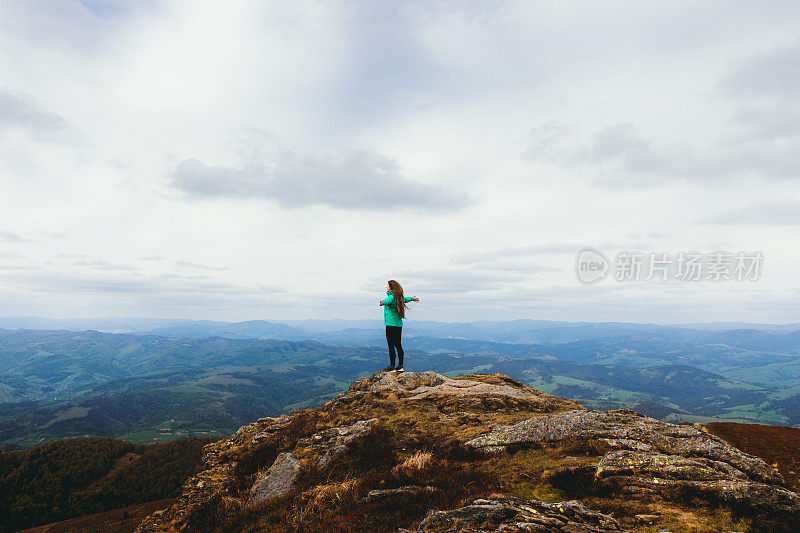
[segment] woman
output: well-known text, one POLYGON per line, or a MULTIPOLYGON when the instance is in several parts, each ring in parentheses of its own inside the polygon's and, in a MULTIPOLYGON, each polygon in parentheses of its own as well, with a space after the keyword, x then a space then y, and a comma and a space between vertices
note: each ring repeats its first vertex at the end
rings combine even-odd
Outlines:
POLYGON ((396 280, 389 280, 386 287, 387 297, 379 302, 379 306, 384 306, 384 318, 386 329, 386 337, 388 345, 390 364, 384 371, 393 371, 404 372, 403 363, 404 352, 401 345, 402 321, 405 317, 406 303, 411 301, 419 302, 419 298, 415 297, 405 297, 401 286, 396 280), (398 358, 397 367, 395 367, 395 350, 398 358))

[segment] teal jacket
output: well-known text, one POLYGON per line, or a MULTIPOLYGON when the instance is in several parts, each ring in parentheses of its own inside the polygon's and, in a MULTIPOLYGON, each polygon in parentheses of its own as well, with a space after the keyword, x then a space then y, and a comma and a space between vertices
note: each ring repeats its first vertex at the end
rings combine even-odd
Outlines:
MULTIPOLYGON (((387 297, 382 300, 384 311, 384 320, 386 326, 395 326, 402 327, 403 325, 402 319, 398 314, 393 291, 387 291, 387 297)), ((413 301, 413 297, 405 296, 403 301, 408 302, 413 301)))

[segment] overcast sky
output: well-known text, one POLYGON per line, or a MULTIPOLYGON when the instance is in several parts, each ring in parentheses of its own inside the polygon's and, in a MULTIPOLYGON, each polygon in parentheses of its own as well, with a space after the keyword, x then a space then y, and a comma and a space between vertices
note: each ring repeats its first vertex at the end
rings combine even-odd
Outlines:
POLYGON ((178 317, 226 320, 377 317, 386 279, 395 278, 422 300, 408 316, 428 320, 497 320, 521 318, 672 323, 717 321, 800 322, 800 5, 796 2, 640 2, 469 2, 59 1, 0 1, 0 316, 93 317, 111 316, 178 317), (765 256, 759 281, 661 281, 580 283, 575 272, 576 255, 585 246, 604 252, 759 251, 765 256))

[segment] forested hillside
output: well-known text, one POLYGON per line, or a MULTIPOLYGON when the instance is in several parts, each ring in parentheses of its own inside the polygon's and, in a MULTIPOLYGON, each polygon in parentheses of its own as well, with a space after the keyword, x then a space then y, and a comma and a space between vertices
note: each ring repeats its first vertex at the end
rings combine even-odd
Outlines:
POLYGON ((12 531, 92 513, 175 496, 186 478, 193 473, 199 462, 202 447, 214 439, 185 439, 169 443, 145 445, 113 439, 87 437, 61 440, 25 450, 0 453, 0 527, 0 531, 12 531))

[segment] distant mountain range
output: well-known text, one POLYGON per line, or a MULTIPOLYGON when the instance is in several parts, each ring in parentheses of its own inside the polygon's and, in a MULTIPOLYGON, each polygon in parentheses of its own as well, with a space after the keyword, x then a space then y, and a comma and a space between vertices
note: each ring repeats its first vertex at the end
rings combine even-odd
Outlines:
MULTIPOLYGON (((0 329, 0 448, 13 449, 65 437, 90 435, 122 438, 136 442, 162 442, 181 438, 227 435, 245 422, 264 416, 274 416, 299 407, 319 405, 344 389, 348 383, 386 365, 387 359, 380 322, 374 327, 335 329, 347 323, 324 321, 311 333, 313 324, 184 322, 167 324, 146 323, 154 332, 172 328, 169 333, 154 334, 110 333, 95 331, 0 329), (298 331, 320 340, 290 340, 253 338, 266 333, 292 336, 298 331)), ((715 420, 800 425, 800 332, 787 327, 776 330, 710 330, 634 324, 566 324, 530 330, 532 320, 501 323, 448 324, 409 322, 406 369, 433 370, 454 375, 476 372, 503 373, 552 394, 574 398, 593 408, 629 407, 666 420, 707 422, 715 420), (537 334, 551 342, 519 342, 537 334), (601 337, 566 341, 570 337, 590 337, 593 333, 601 337)))
MULTIPOLYGON (((584 340, 626 337, 644 340, 683 342, 749 342, 750 347, 761 347, 765 343, 776 346, 796 346, 800 337, 800 324, 757 324, 724 322, 716 323, 669 325, 612 322, 573 322, 522 319, 510 321, 442 322, 408 320, 404 327, 404 337, 421 336, 478 340, 508 343, 540 344, 558 344, 584 340)), ((57 319, 34 317, 0 317, 0 328, 8 329, 59 330, 81 331, 92 330, 113 333, 134 333, 186 338, 222 337, 236 339, 316 340, 334 344, 356 344, 361 345, 383 339, 383 320, 298 320, 276 321, 255 320, 240 322, 230 322, 199 320, 142 318, 101 318, 57 319)))

